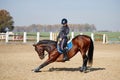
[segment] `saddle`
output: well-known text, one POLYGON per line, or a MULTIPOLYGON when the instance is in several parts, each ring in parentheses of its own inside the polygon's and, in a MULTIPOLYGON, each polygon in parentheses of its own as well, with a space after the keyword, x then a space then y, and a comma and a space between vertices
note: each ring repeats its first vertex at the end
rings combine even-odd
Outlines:
MULTIPOLYGON (((73 46, 72 41, 68 41, 67 43, 67 47, 66 47, 68 50, 69 51, 72 47, 73 46)), ((60 54, 64 53, 60 50, 60 46, 58 45, 57 45, 57 49, 60 54)))

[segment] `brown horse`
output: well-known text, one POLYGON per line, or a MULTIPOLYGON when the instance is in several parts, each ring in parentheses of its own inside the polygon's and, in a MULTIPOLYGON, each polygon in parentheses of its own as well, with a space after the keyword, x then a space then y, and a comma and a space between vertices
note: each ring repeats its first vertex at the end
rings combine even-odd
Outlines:
MULTIPOLYGON (((79 35, 77 36, 76 37, 72 39, 72 44, 73 44, 72 48, 68 51, 68 55, 69 59, 76 55, 78 52, 79 51, 80 51, 83 59, 83 64, 81 68, 80 69, 81 72, 86 71, 87 67, 87 60, 91 66, 92 65, 93 59, 93 55, 94 47, 92 39, 88 36, 84 35, 79 35), (88 54, 85 53, 88 51, 88 54)), ((41 58, 39 59, 43 59, 45 56, 44 51, 47 51, 48 53, 48 59, 42 64, 33 70, 35 72, 39 72, 40 69, 53 62, 63 62, 63 54, 60 54, 57 49, 56 46, 57 48, 57 43, 56 41, 48 40, 42 40, 40 41, 36 44, 32 45, 35 47, 36 52, 37 52, 39 57, 41 58)))

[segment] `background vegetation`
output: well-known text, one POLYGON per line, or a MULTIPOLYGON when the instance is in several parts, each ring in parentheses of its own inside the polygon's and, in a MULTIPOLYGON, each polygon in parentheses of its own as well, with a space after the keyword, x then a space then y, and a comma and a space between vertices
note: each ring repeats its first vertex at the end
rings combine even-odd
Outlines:
POLYGON ((0 32, 5 32, 9 30, 10 31, 12 31, 14 28, 13 24, 14 24, 13 18, 12 17, 8 11, 4 10, 0 10, 0 32))

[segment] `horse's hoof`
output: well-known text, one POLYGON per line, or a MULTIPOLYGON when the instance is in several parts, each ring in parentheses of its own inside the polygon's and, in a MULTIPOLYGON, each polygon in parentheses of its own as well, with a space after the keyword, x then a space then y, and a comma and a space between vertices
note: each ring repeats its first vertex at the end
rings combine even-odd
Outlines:
POLYGON ((80 72, 82 72, 86 73, 87 68, 85 67, 81 67, 80 70, 80 72))
POLYGON ((37 69, 34 69, 32 71, 37 73, 38 72, 42 72, 37 69))
POLYGON ((80 72, 87 73, 87 71, 85 70, 81 70, 80 68, 80 72))
POLYGON ((83 72, 83 67, 81 67, 80 70, 80 72, 83 72))
POLYGON ((34 70, 35 73, 41 72, 42 71, 34 70))
POLYGON ((81 70, 80 68, 80 72, 83 72, 82 68, 81 70))

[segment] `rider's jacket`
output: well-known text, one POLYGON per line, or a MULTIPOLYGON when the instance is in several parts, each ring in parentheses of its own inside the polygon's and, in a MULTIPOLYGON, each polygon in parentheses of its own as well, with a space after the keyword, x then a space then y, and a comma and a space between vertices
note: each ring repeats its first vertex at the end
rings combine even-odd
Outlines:
POLYGON ((61 29, 57 38, 57 40, 60 39, 67 38, 67 36, 69 33, 69 28, 66 24, 66 26, 61 27, 61 29))

